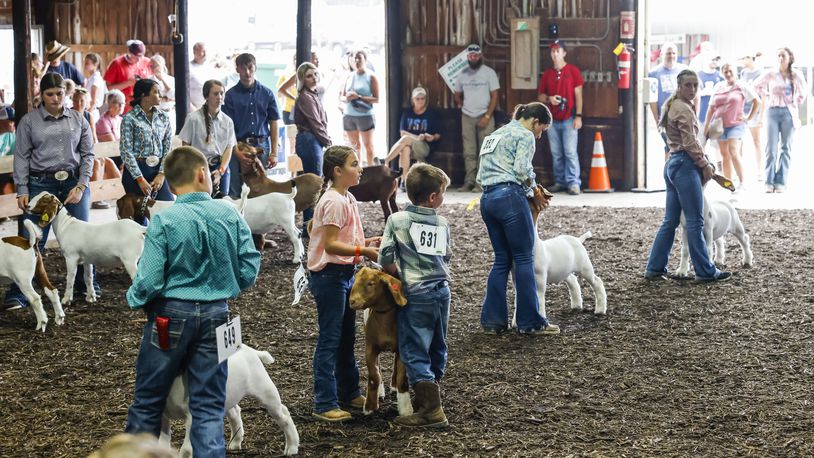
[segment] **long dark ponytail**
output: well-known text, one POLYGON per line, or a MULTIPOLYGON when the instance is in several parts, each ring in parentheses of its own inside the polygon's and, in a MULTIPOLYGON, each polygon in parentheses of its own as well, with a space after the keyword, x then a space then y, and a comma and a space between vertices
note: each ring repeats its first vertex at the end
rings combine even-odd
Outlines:
MULTIPOLYGON (((211 116, 208 111, 208 106, 205 100, 201 109, 204 118, 206 130, 206 134, 205 143, 208 144, 211 142, 211 132, 212 120, 211 116)), ((213 80, 208 80, 204 83, 202 92, 203 92, 204 99, 207 99, 212 88, 215 86, 223 87, 223 83, 220 81, 212 79, 213 80)))

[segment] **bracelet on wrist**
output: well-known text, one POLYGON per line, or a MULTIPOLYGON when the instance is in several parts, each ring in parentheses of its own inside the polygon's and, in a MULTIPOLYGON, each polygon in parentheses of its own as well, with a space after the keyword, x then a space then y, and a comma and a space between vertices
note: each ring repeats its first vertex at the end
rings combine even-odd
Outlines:
POLYGON ((146 179, 142 176, 138 176, 140 177, 136 178, 136 182, 140 184, 146 182, 146 179))
POLYGON ((356 245, 355 248, 355 256, 358 257, 361 255, 361 247, 360 245, 356 245))

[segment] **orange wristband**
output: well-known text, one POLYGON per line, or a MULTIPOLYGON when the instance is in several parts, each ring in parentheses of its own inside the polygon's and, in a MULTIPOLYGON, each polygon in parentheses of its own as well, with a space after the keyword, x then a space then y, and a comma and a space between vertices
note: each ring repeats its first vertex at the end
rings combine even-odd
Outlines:
POLYGON ((142 183, 146 182, 146 179, 142 176, 140 176, 136 179, 137 183, 142 183))
POLYGON ((360 245, 356 245, 355 248, 355 256, 358 257, 361 255, 361 247, 360 245))

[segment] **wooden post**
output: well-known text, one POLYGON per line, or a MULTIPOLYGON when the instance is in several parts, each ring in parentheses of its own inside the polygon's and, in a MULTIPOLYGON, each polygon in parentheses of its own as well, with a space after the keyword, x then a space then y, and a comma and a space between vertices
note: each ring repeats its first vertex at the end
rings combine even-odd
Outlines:
POLYGON ((385 0, 386 16, 386 35, 385 40, 386 64, 388 77, 387 86, 387 101, 388 113, 387 117, 388 147, 396 142, 400 137, 399 124, 402 106, 403 86, 402 49, 403 32, 405 25, 402 20, 401 9, 401 2, 394 0, 385 0))
POLYGON ((175 107, 176 115, 176 130, 175 135, 179 133, 186 119, 189 107, 189 56, 187 40, 189 40, 188 25, 188 4, 187 0, 176 0, 178 6, 176 19, 177 23, 177 32, 182 39, 173 38, 173 61, 176 85, 175 91, 176 97, 175 107))
POLYGON ((12 15, 14 42, 14 79, 16 124, 32 108, 32 104, 29 84, 31 80, 31 71, 30 58, 31 42, 30 38, 31 10, 30 0, 12 0, 12 15))
POLYGON ((297 19, 296 55, 297 66, 305 62, 310 61, 311 55, 311 43, 312 39, 311 30, 311 0, 298 0, 297 19))
MULTIPOLYGON (((630 74, 630 89, 619 89, 619 102, 622 113, 622 128, 624 133, 623 140, 623 190, 631 190, 635 185, 635 157, 636 140, 634 134, 636 130, 635 116, 636 112, 635 97, 638 81, 638 70, 635 64, 636 60, 635 54, 639 51, 634 49, 632 52, 630 74)), ((622 0, 621 5, 621 11, 636 11, 636 0, 622 0)), ((619 39, 631 49, 635 46, 635 39, 619 39)))

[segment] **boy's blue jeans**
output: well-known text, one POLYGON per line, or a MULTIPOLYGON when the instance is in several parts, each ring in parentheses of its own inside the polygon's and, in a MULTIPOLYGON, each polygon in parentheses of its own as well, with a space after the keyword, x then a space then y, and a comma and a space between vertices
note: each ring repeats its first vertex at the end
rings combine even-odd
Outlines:
POLYGON ((354 279, 354 265, 329 264, 320 271, 311 271, 310 288, 316 302, 319 332, 313 359, 314 395, 314 412, 320 413, 339 408, 339 402, 347 403, 360 395, 359 378, 359 371, 354 353, 354 346, 356 330, 356 313, 349 305, 349 298, 354 279))
POLYGON ((423 381, 439 382, 443 377, 447 360, 447 350, 446 339, 449 319, 450 291, 446 281, 442 281, 434 289, 424 293, 407 296, 408 304, 404 307, 399 309, 397 321, 400 358, 405 365, 410 385, 423 381))
POLYGON ((502 331, 508 328, 507 284, 509 272, 514 264, 516 285, 517 303, 516 318, 518 330, 538 330, 547 326, 549 322, 540 314, 533 263, 533 252, 536 236, 531 214, 523 188, 517 183, 503 183, 485 187, 481 200, 481 214, 486 226, 494 252, 495 260, 487 280, 486 292, 481 313, 481 325, 488 330, 502 331))
POLYGON ((684 213, 688 239, 689 252, 694 267, 696 278, 700 280, 717 278, 719 271, 709 258, 703 231, 704 226, 703 209, 703 190, 700 171, 686 152, 674 152, 670 156, 664 166, 664 178, 666 186, 666 205, 664 218, 652 246, 645 274, 649 277, 666 274, 670 254, 675 237, 675 233, 680 223, 680 214, 684 213))
POLYGON ((135 395, 133 403, 129 408, 126 432, 136 434, 144 431, 159 437, 162 415, 168 394, 176 377, 186 370, 188 379, 189 407, 192 418, 190 437, 195 457, 225 457, 224 427, 227 363, 218 363, 216 328, 228 320, 228 306, 225 301, 205 302, 190 302, 167 299, 156 301, 156 305, 150 308, 136 365, 135 395), (160 348, 156 321, 157 316, 169 318, 170 349, 164 350, 160 348))
MULTIPOLYGON (((29 201, 42 192, 48 192, 54 195, 62 201, 66 199, 69 193, 76 185, 78 180, 75 176, 60 182, 52 177, 38 177, 30 176, 29 181, 29 201)), ((88 222, 90 209, 90 190, 86 188, 79 203, 65 205, 66 209, 70 215, 82 221, 88 222)), ((24 306, 27 305, 27 300, 15 283, 11 283, 4 302, 17 301, 24 306)), ((25 218, 37 224, 42 216, 25 213, 18 221, 18 233, 28 240, 29 234, 22 223, 25 218)), ((75 281, 78 291, 85 292, 84 273, 84 265, 78 265, 75 281)), ((38 244, 39 250, 43 252, 52 225, 46 225, 42 230, 42 237, 38 244)), ((96 288, 96 275, 94 270, 93 282, 96 288)))
POLYGON ((562 121, 554 120, 547 132, 552 158, 552 164, 555 183, 565 186, 580 186, 581 182, 580 177, 580 169, 579 158, 577 149, 578 143, 578 130, 573 127, 574 117, 562 121))

